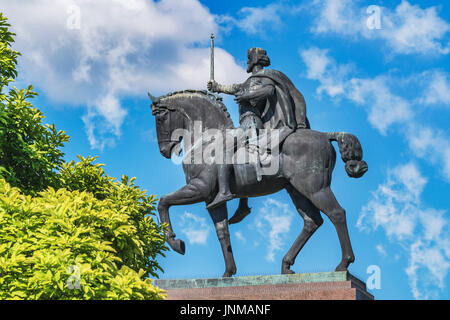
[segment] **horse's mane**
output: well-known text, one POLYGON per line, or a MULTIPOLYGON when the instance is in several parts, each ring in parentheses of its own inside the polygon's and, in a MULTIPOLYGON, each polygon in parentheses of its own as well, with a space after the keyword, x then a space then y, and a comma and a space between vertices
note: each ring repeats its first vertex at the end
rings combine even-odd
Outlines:
POLYGON ((226 120, 229 125, 234 126, 229 113, 226 107, 222 101, 223 101, 222 97, 218 95, 209 92, 205 90, 199 90, 187 89, 189 90, 175 91, 159 97, 159 102, 167 102, 168 100, 175 99, 186 98, 190 99, 196 97, 208 100, 215 107, 225 116, 226 120))

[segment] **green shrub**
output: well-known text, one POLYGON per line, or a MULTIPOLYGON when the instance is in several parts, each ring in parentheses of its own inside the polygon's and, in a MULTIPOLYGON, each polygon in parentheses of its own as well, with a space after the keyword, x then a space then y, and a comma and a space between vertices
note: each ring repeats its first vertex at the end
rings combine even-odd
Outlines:
POLYGON ((11 45, 14 41, 13 34, 8 29, 9 25, 6 18, 0 12, 0 175, 12 185, 18 187, 25 193, 34 194, 50 186, 55 187, 57 182, 56 178, 57 172, 63 162, 63 153, 59 148, 70 139, 63 131, 57 131, 54 125, 42 124, 44 116, 41 111, 34 107, 28 100, 37 95, 33 90, 32 86, 20 90, 14 87, 6 95, 3 91, 17 75, 16 64, 19 53, 11 49, 11 45))
POLYGON ((11 48, 11 44, 14 42, 14 38, 15 34, 9 31, 10 26, 7 22, 7 18, 0 12, 0 95, 2 92, 3 88, 7 86, 17 75, 16 64, 17 66, 17 58, 20 54, 19 52, 15 51, 11 48))
POLYGON ((57 170, 62 166, 64 153, 60 149, 69 138, 64 131, 57 131, 54 125, 42 125, 43 113, 26 100, 36 96, 30 85, 26 90, 13 88, 0 102, 0 174, 12 185, 18 187, 26 194, 35 194, 49 186, 57 187, 57 170))
POLYGON ((163 252, 168 249, 165 243, 163 226, 157 224, 153 218, 155 209, 156 198, 152 195, 148 197, 145 192, 140 190, 134 183, 135 178, 130 179, 125 175, 123 175, 120 183, 117 183, 114 178, 110 177, 104 172, 102 168, 105 164, 93 164, 97 157, 91 157, 85 158, 78 156, 80 161, 76 163, 73 161, 63 164, 58 176, 60 182, 60 186, 72 191, 87 191, 93 194, 98 200, 109 200, 112 209, 127 214, 129 223, 133 230, 129 237, 113 240, 113 246, 123 263, 137 271, 142 268, 147 276, 149 275, 157 277, 157 271, 162 270, 155 258, 159 255, 165 256, 163 252))
POLYGON ((63 188, 56 191, 52 187, 35 197, 23 195, 18 188, 11 187, 4 179, 0 180, 0 299, 164 299, 163 291, 153 286, 151 280, 146 277, 148 273, 153 273, 151 264, 144 269, 136 269, 146 261, 147 244, 156 240, 163 244, 163 238, 149 216, 141 216, 152 210, 154 198, 149 198, 141 204, 143 209, 139 210, 132 199, 140 196, 140 191, 130 184, 118 184, 116 196, 103 200, 97 200, 91 192, 69 191, 63 188))
POLYGON ((156 277, 158 270, 163 271, 156 260, 166 250, 163 227, 154 220, 155 196, 148 196, 135 185, 133 180, 124 175, 120 182, 105 174, 101 164, 93 164, 94 157, 79 157, 80 161, 65 163, 60 149, 69 138, 64 131, 57 131, 54 125, 42 124, 43 113, 28 101, 36 95, 31 86, 21 90, 14 87, 5 94, 4 90, 17 75, 16 66, 19 53, 11 49, 14 34, 9 32, 6 18, 0 12, 0 299, 161 299, 165 297, 163 291, 153 286, 149 276, 156 277))

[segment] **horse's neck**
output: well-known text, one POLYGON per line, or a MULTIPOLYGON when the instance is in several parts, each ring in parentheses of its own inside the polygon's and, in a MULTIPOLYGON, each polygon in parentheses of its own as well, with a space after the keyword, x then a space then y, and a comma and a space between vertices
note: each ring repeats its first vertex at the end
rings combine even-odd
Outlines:
POLYGON ((185 117, 185 129, 191 131, 195 130, 197 133, 204 132, 209 129, 216 129, 223 130, 232 127, 232 125, 227 119, 226 115, 219 110, 215 107, 209 108, 204 108, 204 106, 198 106, 190 105, 190 106, 183 108, 182 112, 185 117))

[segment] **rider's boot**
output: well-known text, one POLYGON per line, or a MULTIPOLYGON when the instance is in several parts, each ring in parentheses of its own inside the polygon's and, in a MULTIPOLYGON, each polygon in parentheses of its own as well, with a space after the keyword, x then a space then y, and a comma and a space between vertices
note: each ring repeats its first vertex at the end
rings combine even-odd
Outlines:
POLYGON ((229 224, 233 224, 237 223, 241 221, 251 212, 251 208, 249 207, 248 206, 248 198, 241 198, 239 202, 239 205, 233 216, 229 219, 229 224))
POLYGON ((207 209, 211 209, 216 207, 234 198, 234 195, 230 192, 229 183, 229 179, 231 171, 232 165, 224 164, 218 164, 218 178, 219 190, 214 200, 208 205, 207 204, 207 209))

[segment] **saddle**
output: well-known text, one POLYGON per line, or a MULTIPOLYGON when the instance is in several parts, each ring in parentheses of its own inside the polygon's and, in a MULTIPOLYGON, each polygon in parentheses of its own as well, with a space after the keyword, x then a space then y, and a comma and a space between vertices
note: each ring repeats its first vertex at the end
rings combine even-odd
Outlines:
POLYGON ((238 186, 252 185, 259 182, 264 178, 271 178, 280 176, 281 172, 280 160, 281 148, 284 141, 294 130, 288 127, 280 129, 268 129, 260 130, 256 140, 245 143, 238 140, 238 145, 233 157, 233 165, 236 184, 238 186))

